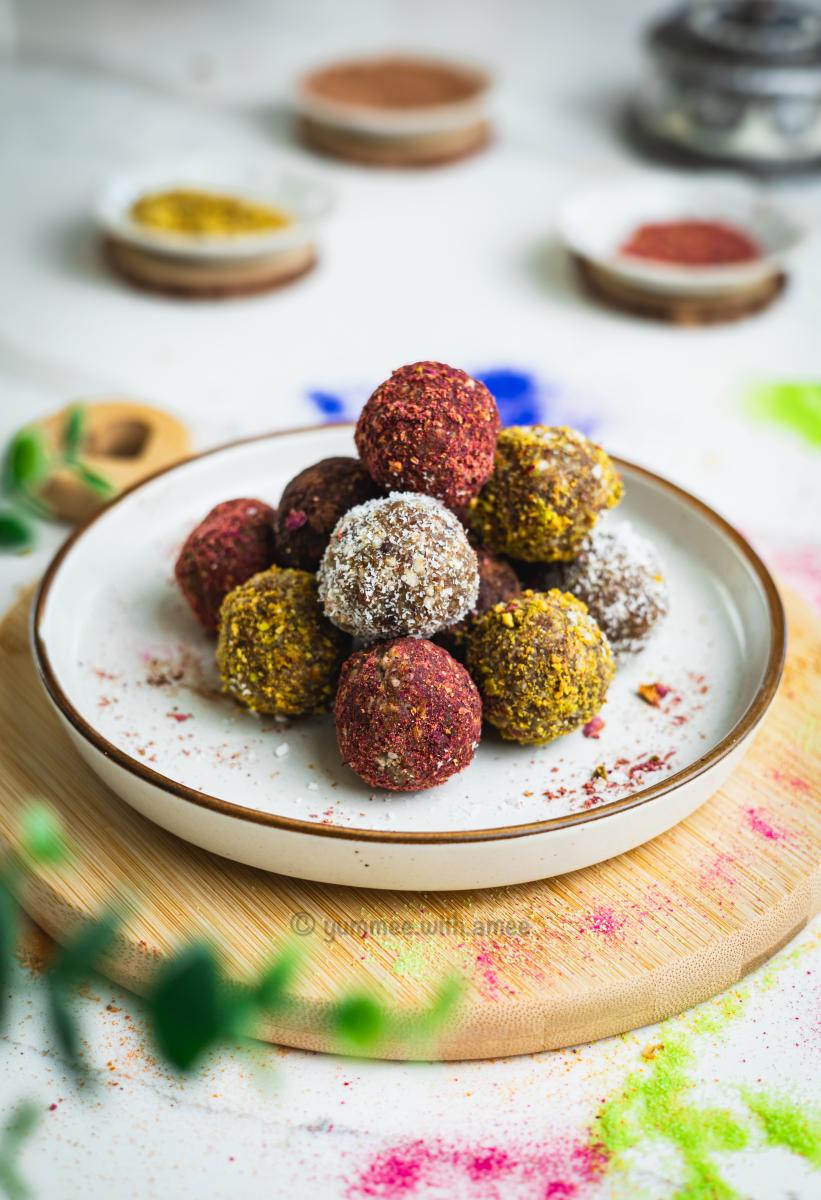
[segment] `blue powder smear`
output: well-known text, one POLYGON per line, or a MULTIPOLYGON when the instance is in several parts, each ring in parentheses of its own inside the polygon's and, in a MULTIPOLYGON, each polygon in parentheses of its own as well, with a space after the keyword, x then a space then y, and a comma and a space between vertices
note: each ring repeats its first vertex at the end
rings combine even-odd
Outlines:
MULTIPOLYGON (((508 366, 495 366, 473 372, 474 376, 485 384, 496 399, 503 425, 527 425, 539 423, 551 425, 570 425, 589 436, 596 431, 600 422, 591 412, 591 403, 557 381, 539 377, 536 373, 520 368, 508 366)), ((369 393, 359 388, 329 390, 324 388, 308 390, 307 399, 325 422, 356 419, 369 393)))

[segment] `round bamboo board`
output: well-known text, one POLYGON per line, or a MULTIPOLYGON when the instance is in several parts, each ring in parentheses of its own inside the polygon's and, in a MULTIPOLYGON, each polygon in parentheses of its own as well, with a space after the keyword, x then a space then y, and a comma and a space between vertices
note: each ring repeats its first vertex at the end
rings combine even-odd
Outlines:
POLYGON ((144 290, 182 299, 197 300, 219 300, 239 298, 275 290, 301 279, 316 266, 316 252, 312 245, 304 245, 260 258, 217 260, 199 260, 152 253, 134 245, 108 237, 103 243, 103 253, 110 266, 127 281, 144 290))
POLYGON ((76 851, 71 867, 61 872, 42 871, 29 884, 24 904, 32 917, 59 941, 85 916, 98 912, 115 894, 125 898, 126 918, 116 950, 103 966, 108 976, 138 993, 146 989, 157 966, 171 949, 193 936, 207 936, 223 949, 227 977, 238 980, 257 973, 277 946, 299 937, 306 961, 288 1016, 262 1031, 267 1040, 317 1050, 337 1050, 326 1025, 327 1012, 343 990, 369 990, 400 1012, 399 1033, 378 1051, 382 1058, 418 1057, 419 1043, 402 1035, 401 1013, 416 1013, 431 1000, 444 977, 457 973, 467 980, 459 1011, 435 1048, 436 1058, 465 1059, 535 1052, 616 1034, 670 1016, 735 984, 799 931, 821 904, 819 861, 821 772, 817 744, 821 646, 818 621, 801 601, 786 597, 791 639, 782 688, 749 754, 725 787, 694 816, 659 838, 617 859, 551 880, 475 893, 408 894, 334 887, 274 876, 209 855, 152 825, 106 790, 72 748, 37 679, 28 644, 28 594, 21 597, 0 625, 0 839, 13 839, 21 808, 32 796, 45 798, 60 812, 76 851))

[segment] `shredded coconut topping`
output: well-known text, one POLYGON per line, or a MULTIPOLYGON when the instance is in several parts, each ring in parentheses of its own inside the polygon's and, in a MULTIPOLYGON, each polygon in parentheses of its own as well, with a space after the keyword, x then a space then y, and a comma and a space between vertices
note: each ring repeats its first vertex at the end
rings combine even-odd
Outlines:
POLYGON ((407 636, 428 637, 465 616, 477 603, 479 585, 478 560, 457 517, 437 499, 416 493, 392 493, 387 497, 371 500, 348 511, 335 526, 318 571, 319 593, 327 617, 342 629, 366 640, 407 636))
POLYGON ((614 652, 619 655, 636 653, 644 647, 656 625, 668 612, 669 602, 661 565, 653 546, 628 523, 612 528, 600 523, 585 540, 576 559, 564 569, 561 586, 583 601, 607 637, 614 652))

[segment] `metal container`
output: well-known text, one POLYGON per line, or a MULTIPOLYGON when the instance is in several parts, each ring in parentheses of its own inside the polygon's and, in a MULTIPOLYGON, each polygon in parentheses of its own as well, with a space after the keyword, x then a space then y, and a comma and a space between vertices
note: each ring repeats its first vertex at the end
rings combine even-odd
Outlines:
POLYGON ((683 7, 648 30, 647 41, 651 73, 633 103, 632 127, 652 147, 696 160, 768 173, 821 168, 821 11, 815 6, 778 0, 711 0, 683 7))

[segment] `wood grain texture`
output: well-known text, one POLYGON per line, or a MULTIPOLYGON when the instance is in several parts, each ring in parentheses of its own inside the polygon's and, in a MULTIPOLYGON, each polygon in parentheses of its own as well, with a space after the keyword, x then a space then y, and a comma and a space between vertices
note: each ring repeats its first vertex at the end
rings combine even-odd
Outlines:
POLYGON ((435 1049, 439 1058, 464 1059, 534 1052, 603 1037, 667 1017, 728 988, 785 943, 821 905, 818 720, 821 679, 819 622, 802 602, 787 596, 790 642, 784 682, 768 719, 742 765, 724 788, 693 817, 652 842, 609 862, 547 881, 480 892, 411 894, 350 889, 292 880, 235 864, 188 845, 147 822, 108 791, 76 754, 39 685, 28 645, 28 594, 7 614, 0 631, 0 839, 13 839, 21 808, 30 797, 44 797, 59 810, 77 853, 66 873, 41 872, 29 884, 24 904, 32 917, 59 941, 85 916, 95 913, 116 893, 123 898, 126 920, 116 949, 105 965, 107 975, 139 993, 145 989, 156 966, 172 948, 194 935, 206 935, 223 947, 228 977, 242 980, 260 968, 276 947, 293 938, 293 923, 315 929, 300 939, 310 967, 296 983, 296 1001, 287 1018, 263 1030, 270 1041, 319 1050, 336 1050, 325 1025, 329 1006, 344 988, 370 989, 400 1012, 399 1032, 378 1054, 391 1058, 418 1057, 420 1047, 402 1034, 402 1019, 430 1001, 444 976, 458 972, 467 982, 459 1013, 435 1049))
POLYGON ((491 138, 491 128, 489 122, 482 120, 461 128, 409 136, 369 135, 303 116, 297 123, 297 132, 302 141, 310 148, 323 154, 368 166, 423 168, 451 164, 486 148, 491 138))
POLYGON ((776 301, 787 285, 787 276, 781 273, 732 291, 700 295, 678 295, 656 291, 629 283, 581 256, 571 255, 577 274, 585 290, 595 299, 608 306, 629 314, 681 326, 702 326, 736 321, 763 311, 776 301))
POLYGON ((109 238, 103 241, 103 254, 110 266, 127 281, 142 289, 176 298, 194 300, 215 300, 239 298, 275 290, 301 279, 313 269, 317 260, 315 248, 311 245, 297 246, 270 256, 234 259, 195 259, 156 254, 128 243, 109 238))

